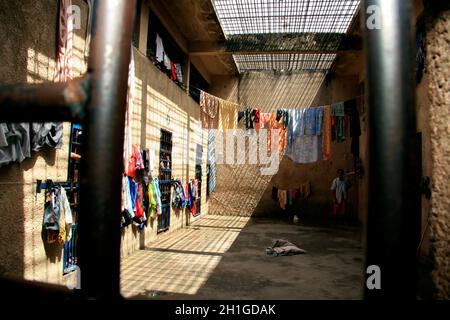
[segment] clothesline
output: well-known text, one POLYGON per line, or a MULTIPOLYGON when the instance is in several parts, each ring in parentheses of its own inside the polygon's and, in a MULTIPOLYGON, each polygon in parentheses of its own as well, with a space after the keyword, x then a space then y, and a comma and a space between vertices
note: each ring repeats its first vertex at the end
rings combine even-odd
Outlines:
MULTIPOLYGON (((325 103, 321 105, 311 106, 304 106, 295 108, 291 107, 281 107, 277 109, 285 109, 290 110, 294 109, 295 110, 299 110, 309 108, 314 108, 323 106, 328 105, 334 105, 347 102, 363 97, 363 95, 358 95, 346 100, 338 101, 330 103, 325 103)), ((221 101, 243 107, 244 105, 226 100, 211 94, 201 89, 190 85, 191 88, 194 88, 207 94, 221 101)), ((246 108, 251 108, 247 106, 246 108)), ((272 112, 276 112, 276 109, 275 111, 272 112)))
POLYGON ((242 106, 241 104, 227 100, 221 98, 216 96, 209 93, 204 90, 196 88, 197 89, 204 92, 204 93, 209 95, 222 102, 224 102, 228 104, 233 104, 237 106, 242 106))

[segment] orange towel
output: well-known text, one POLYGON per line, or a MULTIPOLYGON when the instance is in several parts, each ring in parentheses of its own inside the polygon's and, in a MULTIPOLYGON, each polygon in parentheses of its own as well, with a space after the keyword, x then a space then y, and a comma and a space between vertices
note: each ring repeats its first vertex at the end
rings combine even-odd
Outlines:
POLYGON ((331 106, 325 106, 324 108, 323 129, 323 141, 322 146, 323 160, 331 160, 331 149, 332 135, 331 110, 331 106))

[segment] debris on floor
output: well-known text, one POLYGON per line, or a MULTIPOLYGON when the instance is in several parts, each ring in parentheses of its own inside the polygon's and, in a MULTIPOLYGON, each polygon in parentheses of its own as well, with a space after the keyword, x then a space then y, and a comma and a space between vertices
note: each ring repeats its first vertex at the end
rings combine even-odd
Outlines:
POLYGON ((266 248, 266 252, 268 255, 277 256, 292 255, 299 254, 303 254, 307 252, 306 250, 302 249, 290 242, 286 240, 282 239, 277 239, 273 242, 272 246, 266 248))

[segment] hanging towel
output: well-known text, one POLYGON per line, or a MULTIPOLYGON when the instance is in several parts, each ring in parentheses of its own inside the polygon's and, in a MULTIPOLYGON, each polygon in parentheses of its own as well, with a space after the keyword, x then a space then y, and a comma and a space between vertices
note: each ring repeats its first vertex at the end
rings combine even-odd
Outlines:
POLYGON ((218 129, 222 131, 229 130, 233 130, 237 128, 238 109, 238 105, 234 103, 228 101, 220 100, 219 103, 219 111, 220 109, 219 120, 218 129))
POLYGON ((325 106, 323 112, 324 113, 323 120, 323 126, 322 133, 323 131, 322 140, 322 146, 323 160, 331 160, 331 145, 332 141, 331 128, 331 106, 325 106))
POLYGON ((259 108, 255 108, 253 111, 254 115, 254 128, 255 128, 257 132, 259 132, 261 125, 261 113, 259 108))
POLYGON ((340 102, 338 103, 332 104, 332 116, 340 117, 344 117, 345 113, 345 111, 344 102, 340 102))
POLYGON ((158 34, 156 34, 156 60, 159 62, 163 62, 164 60, 164 48, 162 40, 158 34))
POLYGON ((284 118, 282 117, 281 116, 280 121, 277 121, 277 113, 273 113, 270 120, 268 135, 268 143, 269 153, 278 151, 279 152, 283 153, 285 151, 286 143, 286 131, 284 127, 284 118), (278 150, 275 150, 275 144, 272 144, 272 130, 278 130, 278 136, 279 134, 278 141, 278 150))
POLYGON ((280 207, 284 210, 286 209, 287 199, 287 192, 288 191, 279 189, 278 192, 278 196, 280 207))
POLYGON ((201 90, 200 95, 200 115, 202 124, 202 128, 207 129, 218 129, 219 119, 219 99, 201 90))
POLYGON ((302 164, 313 163, 322 160, 322 136, 301 136, 296 138, 295 137, 292 147, 291 153, 287 155, 296 163, 302 164))

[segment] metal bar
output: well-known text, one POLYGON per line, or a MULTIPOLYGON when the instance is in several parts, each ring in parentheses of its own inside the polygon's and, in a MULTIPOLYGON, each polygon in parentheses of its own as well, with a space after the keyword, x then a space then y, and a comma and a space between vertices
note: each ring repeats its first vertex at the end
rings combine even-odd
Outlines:
POLYGON ((418 189, 419 183, 416 154, 416 127, 414 79, 414 46, 411 22, 412 2, 401 0, 365 0, 363 7, 364 14, 363 25, 365 36, 366 51, 367 89, 369 133, 369 208, 367 231, 366 265, 378 265, 381 272, 381 290, 371 290, 366 286, 365 297, 369 299, 408 298, 415 299, 415 259, 417 222, 420 218, 420 210, 415 203, 419 194, 418 189), (382 23, 379 29, 369 29, 366 24, 370 15, 382 23), (374 6, 375 13, 367 14, 369 6, 374 6))
POLYGON ((123 169, 123 150, 128 71, 131 53, 131 43, 136 0, 94 1, 93 12, 92 40, 88 68, 91 74, 90 93, 91 98, 87 107, 87 114, 83 123, 84 151, 81 164, 81 174, 79 232, 79 259, 82 279, 81 288, 88 299, 120 299, 120 231, 121 185, 123 169))
POLYGON ((87 76, 64 83, 26 84, 0 86, 0 122, 19 122, 62 121, 80 120, 84 115, 84 107, 87 100, 87 90, 89 82, 87 76))

